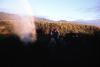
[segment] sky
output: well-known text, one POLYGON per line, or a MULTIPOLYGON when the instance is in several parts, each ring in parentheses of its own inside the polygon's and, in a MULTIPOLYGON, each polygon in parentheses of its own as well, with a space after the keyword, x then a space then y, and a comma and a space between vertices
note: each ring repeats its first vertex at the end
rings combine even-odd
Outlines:
POLYGON ((99 2, 100 4, 100 0, 0 0, 0 11, 17 12, 15 13, 26 14, 31 15, 38 16, 46 18, 53 20, 90 20, 99 19, 100 17, 100 10, 99 6, 100 8, 99 2))

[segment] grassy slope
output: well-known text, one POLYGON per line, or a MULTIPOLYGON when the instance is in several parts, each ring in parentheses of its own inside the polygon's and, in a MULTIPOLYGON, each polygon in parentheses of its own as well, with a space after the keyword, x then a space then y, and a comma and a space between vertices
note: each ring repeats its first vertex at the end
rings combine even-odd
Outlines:
MULTIPOLYGON (((96 32, 100 31, 100 28, 99 28, 95 26, 90 25, 92 26, 89 25, 85 25, 81 24, 83 25, 79 24, 76 24, 72 22, 68 21, 60 20, 62 21, 54 21, 42 18, 37 18, 36 16, 35 21, 37 30, 41 29, 43 32, 43 33, 47 33, 48 34, 52 28, 53 29, 55 27, 59 30, 59 34, 64 36, 65 35, 68 33, 77 33, 90 34, 94 34, 96 32)), ((2 19, 6 19, 4 20, 9 19, 9 17, 13 17, 12 16, 16 18, 19 18, 19 16, 14 14, 11 14, 0 12, 0 35, 2 33, 6 34, 7 32, 11 32, 12 26, 8 23, 11 21, 2 21, 2 19), (5 18, 6 17, 8 18, 5 18)))
POLYGON ((71 63, 76 64, 86 64, 90 63, 94 64, 99 63, 99 53, 100 29, 98 27, 85 25, 74 24, 62 22, 58 23, 57 22, 53 23, 54 21, 37 20, 35 23, 36 23, 37 33, 38 39, 36 43, 34 45, 36 46, 32 46, 28 48, 25 48, 23 49, 24 46, 21 46, 22 43, 18 40, 16 36, 13 36, 11 31, 11 27, 8 22, 3 23, 0 21, 0 53, 4 53, 6 54, 1 54, 1 58, 2 57, 0 61, 2 61, 2 63, 6 63, 10 64, 13 63, 14 65, 14 60, 16 63, 23 64, 30 64, 34 65, 34 64, 38 63, 38 65, 41 64, 48 64, 46 63, 53 64, 67 64, 71 63), (50 49, 48 46, 49 45, 53 45, 48 43, 50 43, 49 34, 48 36, 49 31, 55 27, 57 28, 59 32, 59 36, 63 36, 63 39, 58 40, 56 46, 54 43, 54 48, 51 47, 50 49), (43 49, 44 47, 48 48, 49 49, 43 49), (32 60, 33 61, 36 62, 33 64, 32 60), (15 60, 13 59, 18 58, 15 60), (78 38, 77 36, 78 34, 78 38), (12 61, 9 61, 10 60, 12 61))
POLYGON ((78 33, 89 34, 93 34, 98 31, 100 31, 100 28, 96 27, 97 26, 86 25, 76 24, 68 22, 48 22, 50 23, 46 22, 41 21, 43 22, 39 21, 37 21, 36 24, 37 29, 40 29, 44 31, 45 34, 45 32, 49 33, 51 29, 55 28, 54 27, 58 29, 59 30, 59 34, 62 35, 64 35, 68 33, 78 33))
MULTIPOLYGON (((67 21, 66 22, 64 21, 65 22, 62 21, 58 22, 60 21, 56 22, 58 21, 53 22, 55 21, 50 21, 46 19, 45 20, 43 19, 38 19, 40 20, 36 20, 35 23, 37 32, 37 36, 41 37, 40 33, 41 34, 45 35, 43 36, 48 36, 48 35, 50 32, 51 29, 52 31, 55 27, 57 31, 58 29, 59 35, 59 36, 64 37, 65 37, 70 34, 76 34, 74 35, 79 34, 83 34, 92 36, 97 35, 98 37, 100 30, 100 28, 95 26, 89 25, 84 25, 71 23, 67 21)), ((11 21, 5 21, 7 22, 3 21, 0 21, 0 35, 12 35, 13 33, 11 29, 12 29, 12 26, 8 23, 11 21)))

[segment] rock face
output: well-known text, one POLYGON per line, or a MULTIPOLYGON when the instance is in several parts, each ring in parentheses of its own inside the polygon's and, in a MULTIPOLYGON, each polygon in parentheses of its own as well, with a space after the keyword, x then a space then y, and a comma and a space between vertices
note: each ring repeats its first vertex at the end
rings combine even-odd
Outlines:
POLYGON ((29 16, 25 16, 12 14, 4 13, 0 13, 0 23, 7 23, 12 27, 10 29, 12 33, 18 36, 22 41, 26 43, 30 42, 34 42, 36 39, 36 31, 33 17, 29 16))

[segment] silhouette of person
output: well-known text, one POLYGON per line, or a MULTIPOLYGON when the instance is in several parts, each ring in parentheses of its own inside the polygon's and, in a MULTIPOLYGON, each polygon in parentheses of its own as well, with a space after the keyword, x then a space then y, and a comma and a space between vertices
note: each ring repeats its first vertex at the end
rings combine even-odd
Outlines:
POLYGON ((52 31, 51 29, 49 34, 50 36, 50 41, 49 46, 54 47, 57 45, 57 42, 59 38, 59 34, 57 28, 54 28, 52 31))
POLYGON ((56 39, 55 40, 59 39, 59 34, 57 29, 54 29, 53 32, 52 36, 56 39))

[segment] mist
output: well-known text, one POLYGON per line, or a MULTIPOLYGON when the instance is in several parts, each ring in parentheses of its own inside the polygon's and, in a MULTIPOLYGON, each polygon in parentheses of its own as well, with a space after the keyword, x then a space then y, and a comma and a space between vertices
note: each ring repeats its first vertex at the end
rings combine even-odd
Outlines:
POLYGON ((1 20, 7 22, 9 21, 9 23, 12 27, 11 31, 12 31, 13 34, 17 35, 20 39, 20 40, 24 42, 24 43, 33 42, 36 40, 36 31, 34 21, 33 15, 33 11, 29 2, 27 1, 29 0, 6 0, 8 1, 4 0, 1 0, 0 7, 0 14, 1 18, 0 16, 0 22, 1 20))

